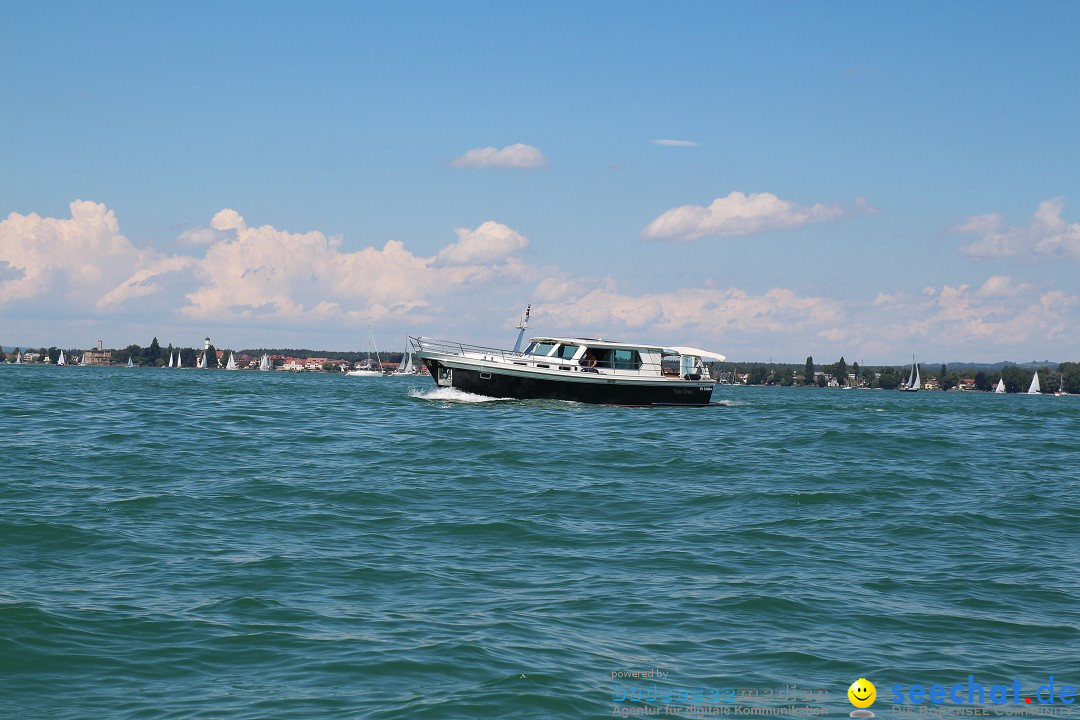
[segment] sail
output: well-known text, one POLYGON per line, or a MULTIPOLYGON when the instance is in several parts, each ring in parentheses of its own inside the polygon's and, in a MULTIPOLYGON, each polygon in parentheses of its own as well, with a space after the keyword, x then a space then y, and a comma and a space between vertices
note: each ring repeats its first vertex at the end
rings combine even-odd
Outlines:
POLYGON ((87 357, 86 353, 84 353, 81 358, 80 365, 84 367, 87 363, 86 364, 87 357))
POLYGON ((921 381, 917 365, 916 364, 914 371, 914 379, 912 383, 912 389, 917 390, 921 389, 921 381))
POLYGON ((170 357, 168 365, 169 369, 174 367, 174 361, 173 354, 174 353, 170 352, 170 357))
POLYGON ((1037 369, 1032 379, 1031 383, 1027 392, 1029 394, 1040 394, 1041 392, 1039 378, 1037 369))
POLYGON ((16 364, 22 364, 21 355, 21 351, 17 353, 17 357, 15 363, 16 364))
POLYGON ((414 374, 414 368, 411 349, 409 347, 408 337, 406 340, 406 349, 394 374, 414 374))
POLYGON ((1005 385, 1003 379, 999 379, 994 391, 997 394, 1001 394, 1005 393, 1005 385))
POLYGON ((208 353, 204 352, 199 365, 199 369, 207 369, 208 366, 207 361, 207 354, 208 353))
POLYGON ((180 352, 178 351, 176 355, 176 367, 181 369, 182 365, 182 357, 180 352))
POLYGON ((235 353, 231 353, 228 361, 226 366, 226 370, 237 370, 238 368, 235 362, 235 353))
POLYGON ((259 369, 261 371, 269 371, 271 368, 270 360, 267 354, 264 354, 261 359, 259 369))
POLYGON ((66 362, 64 354, 62 350, 61 349, 60 354, 57 363, 58 367, 60 365, 66 365, 66 362))
POLYGON ((368 326, 369 332, 369 337, 371 344, 375 351, 377 365, 376 365, 375 369, 381 372, 382 370, 382 366, 381 357, 378 350, 377 346, 375 343, 372 331, 370 325, 368 326))
POLYGON ((133 363, 132 358, 129 357, 127 367, 131 368, 134 367, 133 363))

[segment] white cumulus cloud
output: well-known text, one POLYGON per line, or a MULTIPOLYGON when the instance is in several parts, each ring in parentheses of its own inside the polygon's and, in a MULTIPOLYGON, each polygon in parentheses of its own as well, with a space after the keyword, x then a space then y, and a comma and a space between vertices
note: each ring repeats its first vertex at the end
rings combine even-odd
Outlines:
POLYGON ((526 238, 509 227, 490 220, 475 229, 457 228, 458 241, 445 247, 433 257, 416 256, 399 241, 389 240, 381 248, 369 247, 350 252, 343 249, 343 239, 318 232, 294 233, 269 226, 249 227, 239 213, 223 209, 211 222, 216 230, 234 232, 234 238, 213 244, 199 263, 201 282, 186 295, 185 315, 192 318, 268 319, 319 324, 332 322, 359 323, 399 317, 428 308, 434 298, 443 298, 486 281, 517 279, 522 269, 513 257, 529 243, 526 238))
POLYGON ((69 204, 71 218, 54 218, 13 213, 0 222, 0 265, 7 266, 0 282, 0 305, 19 300, 40 299, 45 305, 85 307, 92 304, 124 278, 156 259, 153 252, 135 247, 120 231, 115 213, 99 203, 77 200, 69 204))
POLYGON ((486 221, 474 230, 463 228, 454 229, 458 237, 458 242, 443 248, 435 257, 436 264, 444 266, 462 265, 495 264, 519 254, 527 248, 529 243, 528 239, 507 226, 493 221, 486 221))
POLYGON ((0 306, 17 302, 27 318, 47 311, 59 316, 92 318, 96 313, 124 313, 161 322, 166 320, 223 323, 292 323, 298 326, 353 325, 426 312, 435 299, 445 300, 487 283, 514 286, 528 273, 516 256, 528 246, 528 239, 508 226, 490 220, 473 229, 457 228, 457 240, 430 257, 413 254, 398 240, 353 251, 344 250, 342 239, 314 231, 295 233, 265 225, 251 228, 237 211, 227 208, 214 215, 208 226, 183 232, 178 247, 198 245, 204 256, 137 248, 121 234, 115 213, 99 203, 79 201, 71 203, 71 219, 12 214, 0 222, 0 306))
POLYGON ((543 154, 537 147, 519 143, 500 148, 490 147, 475 148, 468 151, 463 155, 455 159, 452 164, 456 167, 480 169, 487 168, 509 168, 526 169, 542 167, 546 165, 547 161, 543 154))
POLYGON ((955 232, 982 236, 977 240, 960 248, 961 252, 969 256, 979 258, 998 258, 1018 256, 1034 259, 1063 259, 1080 261, 1080 223, 1069 223, 1063 219, 1064 199, 1060 196, 1041 201, 1027 226, 1010 226, 1006 224, 1002 215, 997 213, 969 217, 965 222, 951 229, 955 232))
POLYGON ((652 221, 641 233, 645 239, 667 239, 681 241, 695 240, 703 237, 748 235, 778 230, 794 229, 808 224, 832 220, 855 213, 873 213, 873 209, 861 198, 853 208, 832 204, 817 204, 807 207, 782 199, 771 193, 753 193, 748 195, 734 190, 726 196, 715 199, 709 206, 685 205, 668 210, 652 221))

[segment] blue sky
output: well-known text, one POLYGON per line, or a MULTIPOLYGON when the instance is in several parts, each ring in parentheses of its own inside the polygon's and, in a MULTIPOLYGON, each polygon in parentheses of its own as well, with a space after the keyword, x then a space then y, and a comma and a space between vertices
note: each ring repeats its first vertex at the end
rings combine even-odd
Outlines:
POLYGON ((390 348, 407 332, 498 345, 513 342, 515 318, 530 301, 537 334, 567 333, 709 347, 739 359, 901 362, 913 353, 927 360, 1077 360, 1080 313, 1080 52, 1074 37, 1080 6, 1074 3, 682 3, 672 7, 642 3, 370 3, 1 3, 0 8, 0 290, 0 344, 85 346, 100 338, 113 347, 159 340, 192 346, 209 333, 219 347, 363 348, 368 323, 390 348))

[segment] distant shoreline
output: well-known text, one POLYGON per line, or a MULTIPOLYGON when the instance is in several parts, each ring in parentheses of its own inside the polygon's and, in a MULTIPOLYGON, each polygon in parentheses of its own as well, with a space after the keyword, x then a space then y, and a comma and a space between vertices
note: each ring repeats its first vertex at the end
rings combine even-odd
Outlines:
MULTIPOLYGON (((260 360, 264 355, 270 358, 272 371, 342 373, 358 367, 376 365, 386 372, 392 372, 404 358, 405 351, 381 353, 320 351, 315 357, 310 350, 253 349, 238 351, 216 349, 211 345, 204 349, 163 347, 155 343, 145 349, 135 345, 118 350, 99 348, 90 350, 49 348, 0 350, 0 364, 15 364, 16 352, 23 365, 58 365, 61 357, 65 358, 64 364, 109 367, 136 367, 173 368, 173 356, 180 358, 179 367, 200 369, 204 354, 215 353, 205 370, 224 369, 227 359, 237 365, 229 370, 259 370, 260 360)), ((805 364, 736 363, 728 361, 710 364, 710 374, 720 387, 770 386, 851 389, 896 390, 910 383, 915 374, 908 365, 861 367, 856 362, 848 366, 842 357, 837 363, 818 365, 809 358, 805 364)), ((918 365, 919 392, 994 392, 1000 381, 1006 394, 1024 394, 1032 387, 1035 373, 1039 373, 1038 394, 1080 394, 1080 363, 1043 361, 1024 364, 1000 363, 1000 371, 986 365, 966 364, 918 365)))
MULTIPOLYGON (((235 352, 239 355, 286 355, 298 357, 326 357, 332 359, 365 358, 376 353, 370 351, 316 350, 305 348, 239 348, 217 347, 228 353, 235 352)), ((999 371, 1006 367, 1016 367, 1030 370, 1035 368, 1057 370, 1060 366, 1074 361, 1015 361, 1005 360, 992 363, 984 363, 965 361, 942 362, 938 361, 918 363, 921 368, 935 368, 944 363, 950 370, 999 371)), ((0 347, 0 353, 10 353, 18 349, 24 352, 39 352, 43 350, 62 350, 68 355, 89 352, 97 347, 72 347, 6 344, 0 347)), ((787 362, 736 360, 728 359, 721 363, 711 363, 725 368, 732 367, 750 368, 760 366, 779 368, 783 367, 802 368, 803 362, 787 362)), ((877 363, 865 366, 878 369, 889 367, 897 369, 911 367, 909 362, 894 363, 877 363)), ((381 350, 380 355, 386 357, 401 356, 406 350, 381 350)), ((174 350, 191 349, 197 352, 202 349, 194 345, 182 346, 169 344, 174 350)), ((128 348, 141 346, 130 345, 123 348, 106 348, 116 356, 128 348)))

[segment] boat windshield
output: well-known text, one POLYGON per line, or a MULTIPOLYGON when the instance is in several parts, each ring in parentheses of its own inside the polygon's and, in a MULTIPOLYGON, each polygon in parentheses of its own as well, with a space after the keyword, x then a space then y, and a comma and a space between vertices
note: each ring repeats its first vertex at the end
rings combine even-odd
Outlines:
POLYGON ((547 356, 555 346, 555 343, 545 342, 531 342, 524 352, 525 355, 530 355, 547 356))

